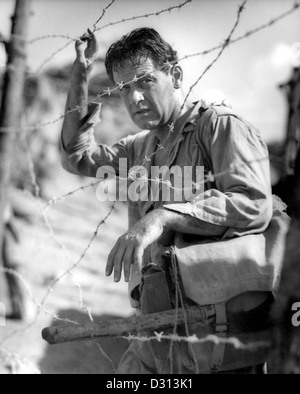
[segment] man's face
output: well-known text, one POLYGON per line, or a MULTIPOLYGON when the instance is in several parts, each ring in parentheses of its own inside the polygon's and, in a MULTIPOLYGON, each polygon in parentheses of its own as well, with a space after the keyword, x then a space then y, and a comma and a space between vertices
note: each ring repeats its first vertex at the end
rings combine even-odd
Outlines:
POLYGON ((176 102, 176 98, 172 75, 170 71, 166 72, 161 70, 157 70, 154 62, 149 58, 146 60, 141 60, 140 64, 136 65, 130 60, 125 61, 120 72, 114 72, 114 79, 117 84, 124 84, 132 81, 136 78, 142 78, 137 81, 136 80, 120 89, 120 95, 134 123, 142 129, 155 130, 167 125, 175 111, 176 102), (153 74, 147 74, 153 72, 153 74))

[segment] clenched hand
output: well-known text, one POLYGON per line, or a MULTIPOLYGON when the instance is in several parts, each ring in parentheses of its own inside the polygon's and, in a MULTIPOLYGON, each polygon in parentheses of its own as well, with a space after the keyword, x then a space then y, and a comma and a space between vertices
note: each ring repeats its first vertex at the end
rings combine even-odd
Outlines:
POLYGON ((96 60, 99 47, 98 46, 97 40, 93 32, 88 28, 88 32, 83 35, 80 39, 76 41, 75 47, 77 56, 76 63, 84 67, 85 71, 91 72, 96 60))

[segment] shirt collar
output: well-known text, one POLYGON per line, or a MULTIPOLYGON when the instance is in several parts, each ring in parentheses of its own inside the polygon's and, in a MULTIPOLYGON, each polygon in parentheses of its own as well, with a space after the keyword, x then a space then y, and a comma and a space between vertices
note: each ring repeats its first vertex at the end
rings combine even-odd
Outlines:
MULTIPOLYGON (((197 117, 199 116, 199 113, 201 108, 206 109, 208 108, 208 105, 202 100, 193 103, 194 107, 190 115, 186 121, 180 131, 179 135, 182 135, 186 133, 192 132, 195 130, 197 117)), ((147 153, 148 153, 153 149, 153 145, 155 148, 158 141, 158 137, 150 133, 149 136, 150 140, 148 144, 147 153)))
POLYGON ((193 110, 191 114, 185 123, 183 127, 181 132, 182 134, 192 132, 195 130, 196 122, 197 118, 199 115, 200 109, 202 108, 206 109, 208 107, 207 106, 201 99, 201 101, 192 103, 194 106, 193 110))

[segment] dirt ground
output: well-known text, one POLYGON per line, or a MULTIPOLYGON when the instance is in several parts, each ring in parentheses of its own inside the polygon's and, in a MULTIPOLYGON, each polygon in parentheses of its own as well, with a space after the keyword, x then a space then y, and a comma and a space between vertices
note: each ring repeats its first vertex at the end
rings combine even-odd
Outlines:
MULTIPOLYGON (((53 206, 47 212, 55 237, 49 232, 39 208, 39 204, 24 192, 13 192, 14 205, 27 214, 29 221, 19 218, 17 222, 21 237, 21 243, 15 247, 15 257, 20 266, 20 271, 26 281, 30 291, 26 291, 27 297, 27 321, 19 322, 7 320, 6 327, 0 327, 0 374, 18 373, 67 374, 106 374, 115 372, 120 359, 128 346, 128 341, 120 339, 104 339, 98 342, 101 348, 91 341, 51 346, 44 342, 41 337, 41 332, 44 327, 65 323, 54 321, 53 314, 81 323, 90 321, 87 313, 82 307, 79 283, 83 296, 83 306, 90 308, 95 321, 106 318, 127 317, 133 314, 127 298, 127 287, 125 283, 116 285, 111 278, 106 278, 104 273, 107 256, 119 236, 125 232, 127 227, 127 211, 126 206, 118 204, 111 216, 101 228, 97 237, 83 260, 75 270, 58 283, 50 294, 45 305, 47 312, 42 310, 36 318, 38 308, 36 302, 40 303, 52 282, 78 261, 94 233, 98 223, 106 216, 110 208, 109 204, 98 203, 94 190, 90 189, 78 193, 53 206)), ((46 185, 45 194, 58 196, 89 182, 63 173, 59 178, 59 182, 46 185)), ((0 303, 4 304, 9 314, 10 309, 4 275, 0 271, 0 303)))

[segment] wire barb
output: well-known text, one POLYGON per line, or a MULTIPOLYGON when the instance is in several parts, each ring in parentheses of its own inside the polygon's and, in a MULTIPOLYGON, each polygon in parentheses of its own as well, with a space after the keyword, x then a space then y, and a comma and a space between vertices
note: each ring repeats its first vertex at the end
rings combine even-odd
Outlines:
POLYGON ((103 10, 102 14, 97 20, 94 24, 93 27, 93 32, 94 34, 97 29, 98 24, 99 24, 104 17, 109 8, 115 3, 115 0, 112 0, 103 10))

